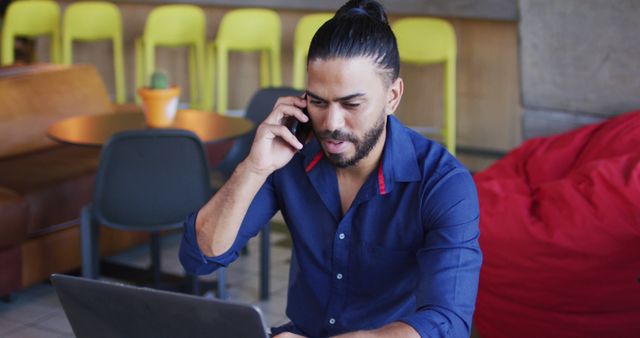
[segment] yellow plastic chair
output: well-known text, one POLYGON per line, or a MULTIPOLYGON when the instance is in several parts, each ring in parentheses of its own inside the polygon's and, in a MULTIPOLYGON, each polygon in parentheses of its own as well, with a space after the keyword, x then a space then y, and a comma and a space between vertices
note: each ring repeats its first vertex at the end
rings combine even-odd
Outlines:
POLYGON ((398 20, 391 25, 396 36, 401 62, 422 65, 438 63, 444 64, 444 100, 444 125, 441 131, 445 145, 450 153, 455 155, 456 139, 456 52, 457 48, 455 32, 451 24, 444 20, 431 18, 404 18, 398 20))
MULTIPOLYGON (((135 46, 136 70, 136 89, 145 86, 155 69, 155 47, 182 47, 187 46, 189 50, 189 73, 191 97, 191 107, 197 109, 203 106, 203 97, 205 62, 206 21, 204 12, 199 6, 179 4, 159 6, 152 10, 146 21, 144 33, 141 38, 136 39, 135 46)), ((140 103, 140 99, 136 95, 136 102, 140 103)))
POLYGON ((30 0, 26 1, 17 1, 10 4, 5 15, 2 31, 2 44, 1 65, 9 65, 14 63, 14 41, 16 37, 22 37, 33 38, 41 36, 49 36, 51 40, 50 60, 54 63, 60 63, 60 10, 59 6, 55 1, 47 0, 30 0))
MULTIPOLYGON (((217 112, 223 114, 227 111, 228 101, 228 53, 232 51, 241 52, 261 52, 260 63, 260 87, 277 87, 282 85, 281 66, 281 23, 279 15, 274 10, 249 8, 233 10, 223 15, 215 41, 208 44, 207 73, 207 93, 212 93, 214 81, 217 88, 216 96, 217 102, 217 112)), ((205 108, 210 111, 213 107, 213 99, 211 95, 206 95, 205 108)))
POLYGON ((293 56, 293 87, 301 90, 305 88, 306 78, 307 55, 310 44, 313 37, 317 31, 323 24, 335 15, 332 13, 317 13, 303 16, 299 21, 296 27, 294 35, 293 56))
POLYGON ((83 41, 112 40, 113 46, 113 57, 115 77, 116 103, 125 103, 125 85, 123 55, 122 30, 122 23, 121 14, 117 6, 108 2, 97 1, 93 2, 84 2, 74 3, 68 6, 65 11, 63 16, 62 37, 62 63, 68 65, 72 64, 73 54, 72 45, 74 40, 83 41))

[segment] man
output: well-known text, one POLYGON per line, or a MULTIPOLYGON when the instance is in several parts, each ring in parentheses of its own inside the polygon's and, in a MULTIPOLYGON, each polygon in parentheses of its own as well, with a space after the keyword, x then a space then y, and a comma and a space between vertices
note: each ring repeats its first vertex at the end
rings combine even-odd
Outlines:
POLYGON ((180 255, 183 264, 190 273, 206 274, 237 259, 240 249, 280 210, 289 228, 293 243, 287 311, 291 323, 271 331, 277 337, 320 337, 340 335, 344 337, 403 337, 468 336, 476 297, 481 254, 478 244, 478 206, 475 188, 468 171, 439 145, 408 129, 392 116, 402 98, 403 82, 399 76, 399 58, 396 43, 382 7, 375 1, 349 1, 314 35, 308 55, 308 87, 305 97, 281 97, 270 114, 258 128, 249 156, 238 166, 230 179, 202 209, 187 220, 180 255), (303 122, 311 121, 315 136, 303 146, 283 124, 284 119, 292 116, 303 122))

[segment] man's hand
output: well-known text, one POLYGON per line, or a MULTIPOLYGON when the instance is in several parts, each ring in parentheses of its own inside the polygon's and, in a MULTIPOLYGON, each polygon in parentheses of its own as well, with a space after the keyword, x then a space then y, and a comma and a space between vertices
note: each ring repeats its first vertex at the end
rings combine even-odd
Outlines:
MULTIPOLYGON (((337 338, 390 338, 396 337, 409 338, 414 337, 419 338, 420 336, 413 327, 401 322, 392 322, 379 329, 368 331, 358 331, 344 334, 334 337, 337 338)), ((302 336, 288 332, 284 332, 272 338, 305 338, 302 336)))
POLYGON ((419 338, 420 336, 416 330, 409 325, 402 322, 393 322, 386 325, 381 328, 369 331, 359 331, 345 334, 334 337, 337 338, 395 338, 393 337, 401 338, 413 338, 411 337, 419 338))
POLYGON ((306 337, 302 336, 289 332, 283 332, 277 335, 272 338, 304 338, 306 337))
POLYGON ((273 110, 269 115, 257 129, 255 138, 249 155, 245 162, 254 173, 266 176, 287 164, 298 150, 303 146, 282 122, 287 116, 293 116, 302 122, 307 122, 308 118, 300 109, 306 107, 307 103, 304 98, 291 96, 279 98, 276 103, 273 110))

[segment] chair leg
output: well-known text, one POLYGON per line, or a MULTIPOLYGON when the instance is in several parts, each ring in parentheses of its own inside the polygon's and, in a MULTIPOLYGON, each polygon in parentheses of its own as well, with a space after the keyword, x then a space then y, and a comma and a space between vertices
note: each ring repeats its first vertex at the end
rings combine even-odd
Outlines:
POLYGON ((260 299, 265 300, 269 299, 269 287, 270 281, 269 277, 270 245, 270 225, 268 224, 262 229, 261 240, 261 246, 260 269, 260 299))
POLYGON ((198 80, 201 74, 197 73, 200 71, 196 64, 197 60, 196 53, 196 46, 188 46, 188 61, 189 83, 189 105, 191 109, 201 109, 200 102, 200 89, 198 80))
POLYGON ((161 276, 161 269, 160 246, 160 237, 158 232, 152 232, 150 239, 151 262, 151 266, 152 278, 154 287, 159 287, 161 276))
POLYGON ((275 74, 270 74, 270 59, 269 51, 263 50, 260 57, 260 87, 263 88, 269 87, 269 85, 273 83, 272 78, 275 74))
POLYGON ((80 224, 81 242, 82 270, 82 277, 96 279, 99 275, 99 226, 92 216, 91 211, 91 206, 90 205, 83 207, 81 213, 81 220, 80 224))
POLYGON ((12 303, 16 298, 15 294, 11 293, 8 294, 0 296, 0 300, 4 303, 12 303))
POLYGON ((200 295, 200 281, 197 275, 195 275, 187 274, 186 277, 188 281, 188 285, 190 293, 194 295, 200 295))
POLYGON ((135 58, 135 80, 134 97, 135 103, 140 104, 143 102, 137 93, 138 88, 145 86, 146 81, 144 78, 144 49, 142 43, 142 39, 140 38, 135 40, 134 50, 135 58))
POLYGON ((218 298, 223 300, 227 299, 226 282, 226 268, 220 268, 217 270, 218 278, 217 284, 218 294, 218 298))
POLYGON ((216 61, 215 71, 217 75, 216 93, 217 109, 217 114, 225 115, 227 110, 228 90, 228 50, 222 48, 218 46, 215 50, 216 52, 215 63, 216 61))
POLYGON ((202 96, 203 108, 206 111, 214 111, 214 94, 216 78, 215 77, 215 47, 213 43, 210 43, 207 47, 207 54, 205 63, 204 68, 206 72, 203 82, 203 92, 202 96))
POLYGON ((126 101, 125 74, 124 70, 123 51, 122 36, 116 36, 113 40, 113 49, 114 75, 116 98, 116 102, 123 105, 126 101))

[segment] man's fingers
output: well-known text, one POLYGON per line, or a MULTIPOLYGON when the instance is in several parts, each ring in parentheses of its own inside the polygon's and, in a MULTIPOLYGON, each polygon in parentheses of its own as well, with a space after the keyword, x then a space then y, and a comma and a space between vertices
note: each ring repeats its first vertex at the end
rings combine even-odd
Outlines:
POLYGON ((294 106, 282 106, 278 108, 278 111, 282 113, 282 115, 280 119, 279 124, 283 124, 284 120, 289 116, 293 116, 300 121, 304 123, 308 122, 309 120, 308 116, 304 114, 304 113, 301 108, 294 106))
POLYGON ((294 148, 300 150, 304 146, 297 139, 289 130, 288 128, 283 125, 278 124, 276 125, 269 125, 268 128, 272 135, 279 137, 294 148))
POLYGON ((273 111, 269 115, 265 121, 271 124, 281 124, 283 119, 288 116, 295 116, 299 120, 303 122, 308 122, 308 117, 300 110, 307 106, 306 100, 300 97, 291 96, 287 97, 283 97, 279 98, 273 108, 273 111))
POLYGON ((302 97, 294 96, 288 96, 284 97, 279 97, 274 106, 274 108, 281 104, 288 105, 290 105, 302 107, 306 106, 306 101, 307 100, 302 97))

